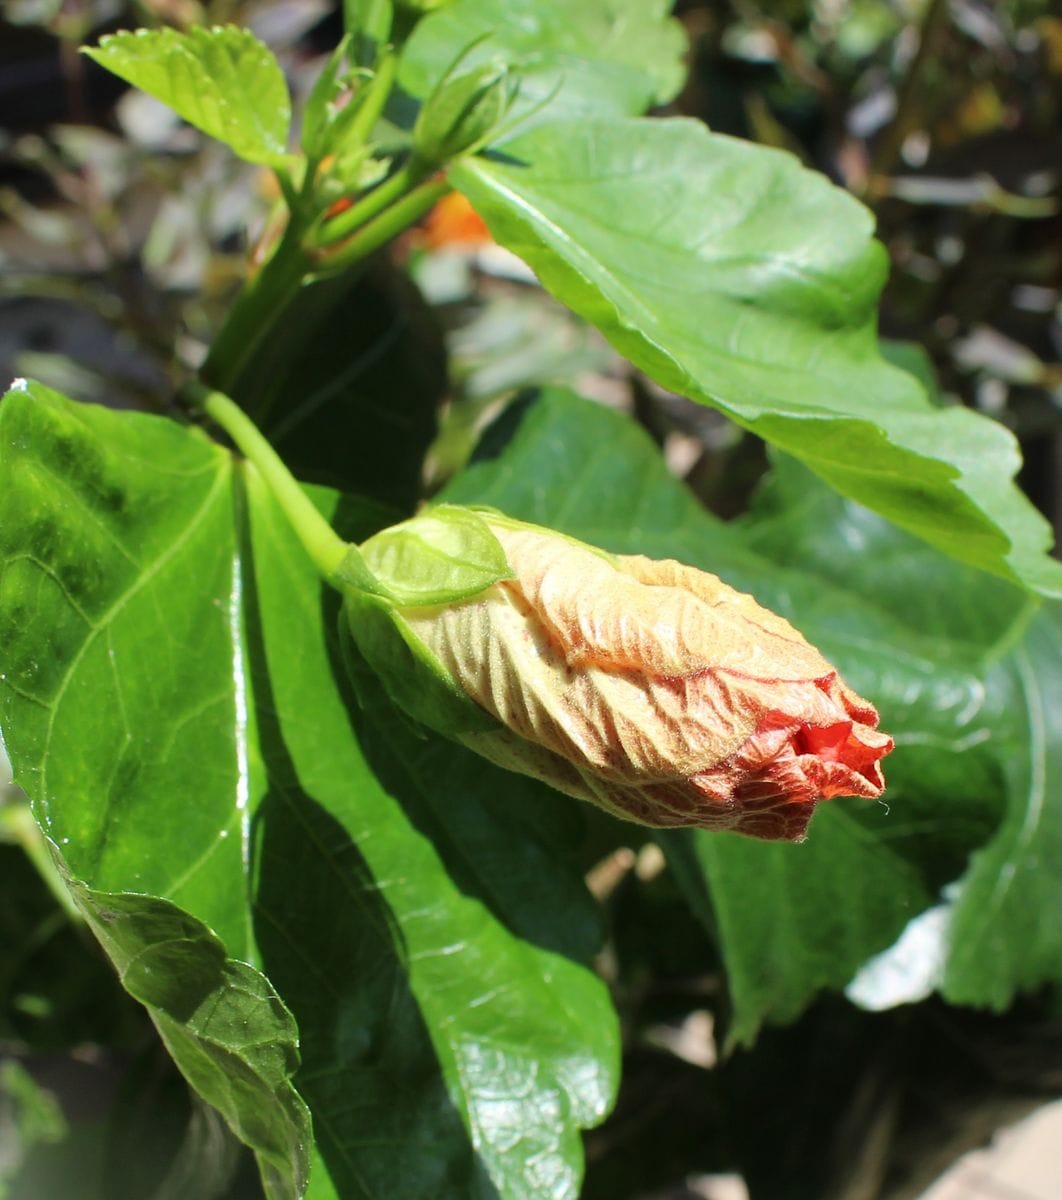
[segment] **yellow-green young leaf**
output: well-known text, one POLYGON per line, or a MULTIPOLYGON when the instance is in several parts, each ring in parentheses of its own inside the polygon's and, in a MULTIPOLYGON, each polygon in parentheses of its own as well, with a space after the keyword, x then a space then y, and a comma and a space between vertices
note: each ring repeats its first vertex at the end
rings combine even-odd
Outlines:
POLYGON ((169 28, 120 32, 103 38, 97 46, 82 51, 105 68, 174 109, 186 121, 230 147, 241 158, 254 163, 278 165, 286 156, 291 114, 290 99, 283 73, 272 52, 247 29, 228 26, 194 28, 185 34, 169 28))
POLYGON ((505 155, 464 159, 453 166, 449 177, 483 215, 499 242, 525 259, 556 297, 599 327, 619 350, 665 386, 717 408, 739 424, 799 458, 839 492, 886 516, 948 554, 1046 595, 1062 596, 1062 564, 1047 558, 1051 530, 1012 482, 1020 460, 1015 439, 1001 425, 963 408, 934 408, 914 376, 887 363, 877 349, 875 305, 887 270, 884 251, 872 238, 872 217, 860 204, 787 154, 711 133, 696 121, 602 118, 549 123, 505 145, 505 155))

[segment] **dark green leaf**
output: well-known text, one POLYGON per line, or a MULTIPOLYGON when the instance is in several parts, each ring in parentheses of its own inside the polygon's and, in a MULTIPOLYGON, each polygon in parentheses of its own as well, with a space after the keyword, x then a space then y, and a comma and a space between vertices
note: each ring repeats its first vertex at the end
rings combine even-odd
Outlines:
POLYGON ((379 260, 355 279, 343 277, 304 288, 243 374, 233 393, 256 419, 297 477, 372 497, 399 510, 390 519, 407 515, 420 495, 423 457, 436 432, 436 410, 447 388, 446 365, 441 336, 422 298, 404 275, 379 260))
MULTIPOLYGON (((976 706, 984 716, 965 726, 954 708, 952 750, 962 755, 948 767, 937 739, 909 745, 910 790, 927 794, 938 780, 958 797, 962 792, 946 778, 965 770, 968 797, 994 789, 1006 803, 1005 816, 996 836, 981 850, 937 914, 905 945, 922 947, 923 989, 939 985, 953 1002, 1007 1007, 1017 990, 1029 990, 1059 976, 1062 936, 1039 915, 1061 905, 1062 810, 1051 786, 1062 741, 1055 715, 1059 710, 1058 607, 1050 604, 1027 631, 1031 608, 1016 589, 961 566, 936 561, 920 545, 869 512, 830 493, 795 462, 779 457, 751 515, 743 524, 749 543, 776 561, 815 572, 933 637, 939 680, 943 664, 996 659, 1011 649, 1004 663, 983 670, 981 685, 992 699, 976 706), (978 786, 978 753, 963 753, 964 742, 978 738, 989 745, 995 768, 978 786)), ((925 807, 923 839, 940 837, 940 825, 960 820, 958 811, 941 813, 931 825, 933 808, 925 807)), ((938 711, 948 711, 945 693, 938 692, 938 711)), ((972 703, 977 693, 963 690, 972 703)))
POLYGON ((1049 595, 1062 595, 1062 565, 1045 557, 1051 531, 1011 481, 1020 460, 1014 439, 1002 426, 963 408, 937 409, 929 403, 913 376, 885 362, 877 351, 875 305, 886 267, 883 249, 871 238, 871 215, 855 201, 786 154, 710 133, 692 120, 645 121, 598 118, 553 123, 506 145, 503 156, 462 160, 450 177, 486 218, 496 238, 531 264, 547 289, 604 331, 616 347, 663 385, 716 407, 741 425, 800 458, 838 491, 868 506, 955 557, 1049 595))
POLYGON ((273 54, 247 28, 227 27, 194 27, 186 34, 167 27, 151 30, 124 31, 103 37, 96 48, 84 48, 83 52, 107 69, 175 110, 181 117, 210 136, 228 145, 238 156, 250 162, 277 165, 285 161, 291 115, 290 100, 285 78, 273 54))
POLYGON ((583 0, 576 6, 561 0, 457 0, 420 21, 403 52, 398 81, 412 95, 423 101, 462 55, 461 70, 498 59, 513 66, 520 77, 520 92, 512 115, 528 116, 545 103, 549 114, 607 112, 640 114, 655 103, 664 103, 678 91, 685 74, 682 58, 686 43, 681 27, 669 15, 669 0, 583 0))
POLYGON ((1011 679, 995 678, 1009 711, 1016 716, 1013 728, 1004 728, 998 751, 1006 773, 1008 799, 1006 815, 997 835, 973 857, 969 871, 959 883, 947 933, 948 951, 942 991, 949 1001, 1005 1009, 1018 990, 1031 990, 1062 976, 1062 923, 1053 917, 1062 910, 1062 608, 1052 603, 1035 620, 1024 643, 1011 655, 1011 679))
POLYGON ((916 603, 918 632, 938 637, 937 652, 942 660, 956 653, 967 659, 993 658, 1021 636, 1038 603, 1017 587, 957 563, 945 564, 918 540, 876 514, 836 494, 793 458, 773 453, 772 470, 754 500, 751 514, 737 523, 748 546, 778 564, 828 579, 837 588, 854 593, 861 604, 869 604, 911 625, 912 602, 916 603))
POLYGON ((562 848, 570 838, 571 805, 529 781, 509 776, 444 741, 407 734, 378 694, 372 712, 354 723, 333 638, 321 628, 321 588, 283 517, 254 479, 250 484, 260 645, 253 660, 268 667, 268 698, 259 682, 263 743, 273 787, 258 817, 258 933, 266 968, 295 1013, 303 1033, 301 1087, 315 1115, 321 1159, 337 1196, 413 1195, 575 1197, 582 1161, 577 1129, 601 1119, 615 1087, 616 1027, 604 986, 582 964, 598 937, 593 908, 562 848))

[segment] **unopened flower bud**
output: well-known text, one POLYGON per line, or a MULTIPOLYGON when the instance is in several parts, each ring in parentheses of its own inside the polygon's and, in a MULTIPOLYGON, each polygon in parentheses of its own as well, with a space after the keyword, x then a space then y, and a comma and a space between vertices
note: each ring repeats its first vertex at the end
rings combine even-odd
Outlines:
POLYGON ((412 715, 501 766, 532 776, 623 818, 654 827, 696 826, 772 839, 802 839, 816 801, 842 795, 876 798, 885 788, 879 762, 894 746, 878 725, 876 709, 847 688, 836 671, 790 624, 709 574, 673 561, 611 555, 552 531, 485 511, 442 506, 369 540, 362 548, 365 564, 382 583, 375 597, 356 587, 349 589, 345 613, 354 641, 396 702, 412 715))
POLYGON ((505 65, 497 62, 489 62, 445 81, 424 102, 413 129, 413 146, 415 155, 424 161, 440 165, 463 153, 476 150, 485 143, 507 112, 513 97, 513 80, 505 65))

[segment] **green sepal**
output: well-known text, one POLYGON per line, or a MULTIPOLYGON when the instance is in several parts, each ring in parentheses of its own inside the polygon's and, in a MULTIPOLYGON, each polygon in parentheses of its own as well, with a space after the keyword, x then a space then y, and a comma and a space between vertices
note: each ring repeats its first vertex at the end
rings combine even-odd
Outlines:
POLYGON ((515 80, 505 63, 491 61, 441 83, 422 106, 413 130, 414 153, 426 162, 443 164, 463 153, 473 153, 488 141, 508 111, 515 95, 515 80))
POLYGON ((482 515, 461 506, 440 505, 378 533, 360 546, 361 563, 349 562, 350 576, 342 566, 343 579, 364 591, 385 596, 399 606, 422 607, 457 602, 480 593, 500 581, 514 577, 503 548, 482 515), (364 569, 373 583, 368 587, 354 575, 364 569))
MULTIPOLYGON (((400 614, 384 599, 352 588, 346 592, 340 618, 358 651, 378 678, 394 703, 408 716, 445 736, 457 737, 463 733, 492 731, 500 727, 496 719, 469 699, 427 647, 416 638, 400 614)), ((352 683, 364 703, 365 691, 359 684, 355 671, 351 672, 352 683)))
MULTIPOLYGON (((340 658, 355 701, 360 711, 369 713, 381 703, 380 692, 382 684, 378 675, 371 667, 355 641, 351 627, 351 619, 344 608, 340 613, 338 625, 340 658)), ((402 709, 392 702, 389 713, 411 736, 423 741, 427 736, 425 726, 410 718, 402 709)))

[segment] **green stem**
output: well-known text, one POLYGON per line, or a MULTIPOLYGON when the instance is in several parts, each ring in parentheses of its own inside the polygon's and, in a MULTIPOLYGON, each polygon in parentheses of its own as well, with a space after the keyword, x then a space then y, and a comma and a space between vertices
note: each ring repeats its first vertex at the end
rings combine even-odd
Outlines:
POLYGON ((422 184, 362 227, 344 242, 319 249, 313 256, 315 274, 322 275, 344 269, 361 260, 389 241, 430 210, 441 197, 452 189, 446 179, 432 179, 422 184))
POLYGON ((255 424, 230 398, 218 391, 194 384, 189 393, 199 407, 230 436, 241 452, 258 470, 317 568, 326 579, 331 579, 351 549, 334 531, 306 495, 297 481, 255 424))
POLYGON ((292 218, 274 253, 240 293, 212 345, 201 371, 204 380, 224 391, 232 391, 241 371, 277 318, 297 292, 310 266, 302 241, 302 233, 292 218))
POLYGON ((363 144, 367 142, 372 131, 382 113, 393 86, 397 70, 397 57, 392 47, 388 47, 383 50, 377 63, 374 76, 366 91, 364 99, 352 121, 350 132, 354 140, 352 144, 363 144))
POLYGON ((317 227, 311 235, 313 243, 319 247, 331 246, 358 230, 417 186, 434 168, 414 155, 396 172, 352 206, 317 227))

